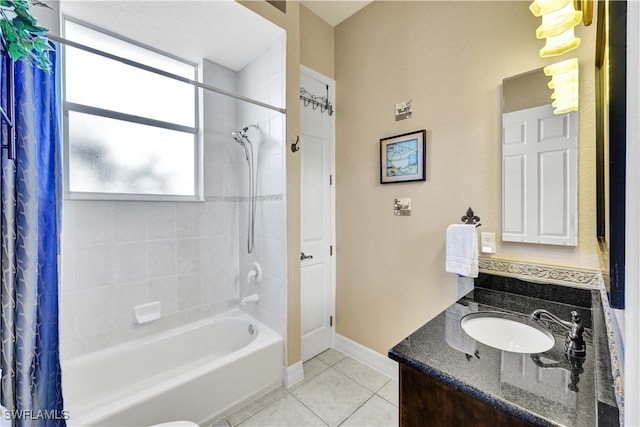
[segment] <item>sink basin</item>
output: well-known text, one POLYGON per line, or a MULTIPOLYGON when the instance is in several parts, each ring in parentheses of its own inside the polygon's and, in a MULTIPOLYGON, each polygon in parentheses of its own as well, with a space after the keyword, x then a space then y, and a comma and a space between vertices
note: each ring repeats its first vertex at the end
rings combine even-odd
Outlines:
POLYGON ((464 316, 461 320, 461 327, 467 334, 476 340, 489 346, 502 350, 518 353, 540 353, 551 349, 555 343, 555 338, 548 330, 527 319, 508 314, 496 312, 476 312, 464 316))

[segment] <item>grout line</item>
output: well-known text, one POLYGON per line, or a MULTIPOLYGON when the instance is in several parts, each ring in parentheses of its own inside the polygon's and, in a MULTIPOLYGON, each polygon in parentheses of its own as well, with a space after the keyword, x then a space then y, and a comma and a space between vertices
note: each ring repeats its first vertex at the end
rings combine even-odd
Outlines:
POLYGON ((392 402, 388 399, 377 393, 383 388, 392 381, 394 381, 393 379, 389 379, 386 384, 382 386, 378 392, 376 392, 376 395, 380 397, 380 398, 394 406, 394 407, 399 408, 399 406, 392 402))
POLYGON ((375 393, 374 393, 359 406, 348 416, 338 425, 341 426, 348 420, 361 408, 375 396, 375 393))
MULTIPOLYGON (((332 364, 330 364, 318 358, 317 360, 323 364, 325 368, 313 376, 308 378, 296 388, 290 389, 283 387, 287 394, 293 398, 325 424, 327 427, 331 424, 296 396, 294 392, 307 383, 325 372, 329 369, 333 369, 334 372, 350 380, 364 388, 370 395, 365 401, 356 408, 344 419, 337 425, 341 426, 368 402, 375 396, 376 396, 396 408, 399 408, 393 403, 377 393, 393 380, 389 378, 377 391, 373 391, 348 375, 337 369, 335 365, 350 356, 344 355, 346 356, 332 364)), ((256 412, 248 416, 237 424, 234 424, 234 427, 238 426, 285 398, 286 394, 270 403, 256 412)), ((363 363, 364 366, 370 367, 369 366, 363 363)), ((251 404, 253 402, 249 402, 247 405, 251 404)))
POLYGON ((326 421, 318 414, 309 407, 303 402, 299 399, 293 393, 288 390, 286 391, 296 400, 312 413, 328 427, 330 427, 330 424, 326 421))
MULTIPOLYGON (((233 427, 239 426, 241 424, 245 422, 256 415, 265 410, 286 397, 286 394, 281 397, 266 405, 260 409, 238 422, 238 423, 233 425, 233 427)), ((225 417, 226 420, 228 420, 229 416, 234 414, 245 408, 247 406, 264 397, 269 393, 266 394, 257 398, 238 409, 231 414, 225 417)), ((285 392, 289 393, 285 386, 280 386, 285 392)), ((274 389, 271 393, 278 389, 274 389)))

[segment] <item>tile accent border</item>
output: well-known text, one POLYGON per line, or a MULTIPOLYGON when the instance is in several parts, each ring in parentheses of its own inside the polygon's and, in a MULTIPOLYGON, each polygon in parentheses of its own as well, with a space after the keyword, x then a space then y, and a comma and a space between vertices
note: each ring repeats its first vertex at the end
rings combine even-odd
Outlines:
MULTIPOLYGON (((204 201, 211 202, 230 202, 235 203, 242 202, 246 202, 250 200, 250 197, 246 196, 206 196, 204 201)), ((283 194, 270 194, 268 195, 261 195, 256 197, 256 202, 279 201, 283 201, 283 194)))
POLYGON ((620 337, 618 336, 615 315, 610 307, 603 276, 600 270, 579 269, 560 266, 530 263, 483 257, 479 257, 479 270, 483 273, 511 277, 533 282, 541 282, 574 287, 598 290, 600 293, 606 325, 612 372, 621 423, 622 426, 624 418, 624 386, 620 342, 620 337))
POLYGON ((620 355, 620 349, 618 343, 620 339, 616 325, 615 315, 612 308, 610 307, 607 293, 602 275, 600 275, 598 286, 603 306, 603 310, 607 332, 608 342, 611 360, 611 365, 615 388, 620 420, 620 425, 624 425, 624 388, 623 365, 620 355))
POLYGON ((532 263, 484 257, 479 257, 479 268, 480 272, 490 274, 517 278, 534 282, 541 282, 590 289, 597 289, 602 277, 600 270, 593 270, 532 263))

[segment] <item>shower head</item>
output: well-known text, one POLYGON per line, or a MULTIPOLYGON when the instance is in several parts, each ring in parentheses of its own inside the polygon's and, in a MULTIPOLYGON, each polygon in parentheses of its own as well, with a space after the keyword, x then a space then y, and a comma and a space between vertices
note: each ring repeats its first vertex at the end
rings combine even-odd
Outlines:
POLYGON ((232 132, 232 136, 237 143, 241 145, 244 150, 245 154, 246 160, 249 161, 250 154, 249 153, 249 149, 247 145, 251 146, 252 145, 246 134, 248 127, 246 127, 236 132, 232 132))
POLYGON ((247 142, 251 143, 248 139, 248 137, 246 133, 249 129, 253 127, 254 128, 259 129, 258 125, 256 124, 251 124, 239 130, 231 133, 235 141, 242 145, 244 145, 246 141, 247 142))
POLYGON ((236 142, 243 144, 244 141, 242 140, 246 139, 246 131, 249 129, 246 127, 236 132, 233 132, 231 133, 236 142))

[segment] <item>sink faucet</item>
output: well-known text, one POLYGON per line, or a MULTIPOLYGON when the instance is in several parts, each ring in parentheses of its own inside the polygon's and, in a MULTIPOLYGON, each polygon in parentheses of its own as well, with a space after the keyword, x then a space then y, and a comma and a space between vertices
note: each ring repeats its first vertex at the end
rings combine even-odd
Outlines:
POLYGON ((576 310, 571 312, 571 321, 566 321, 562 320, 545 309, 536 309, 531 314, 531 319, 534 320, 539 321, 542 315, 544 315, 556 323, 568 330, 569 332, 565 340, 565 344, 564 351, 567 356, 577 358, 584 358, 586 355, 586 345, 583 336, 584 328, 579 314, 576 310))

